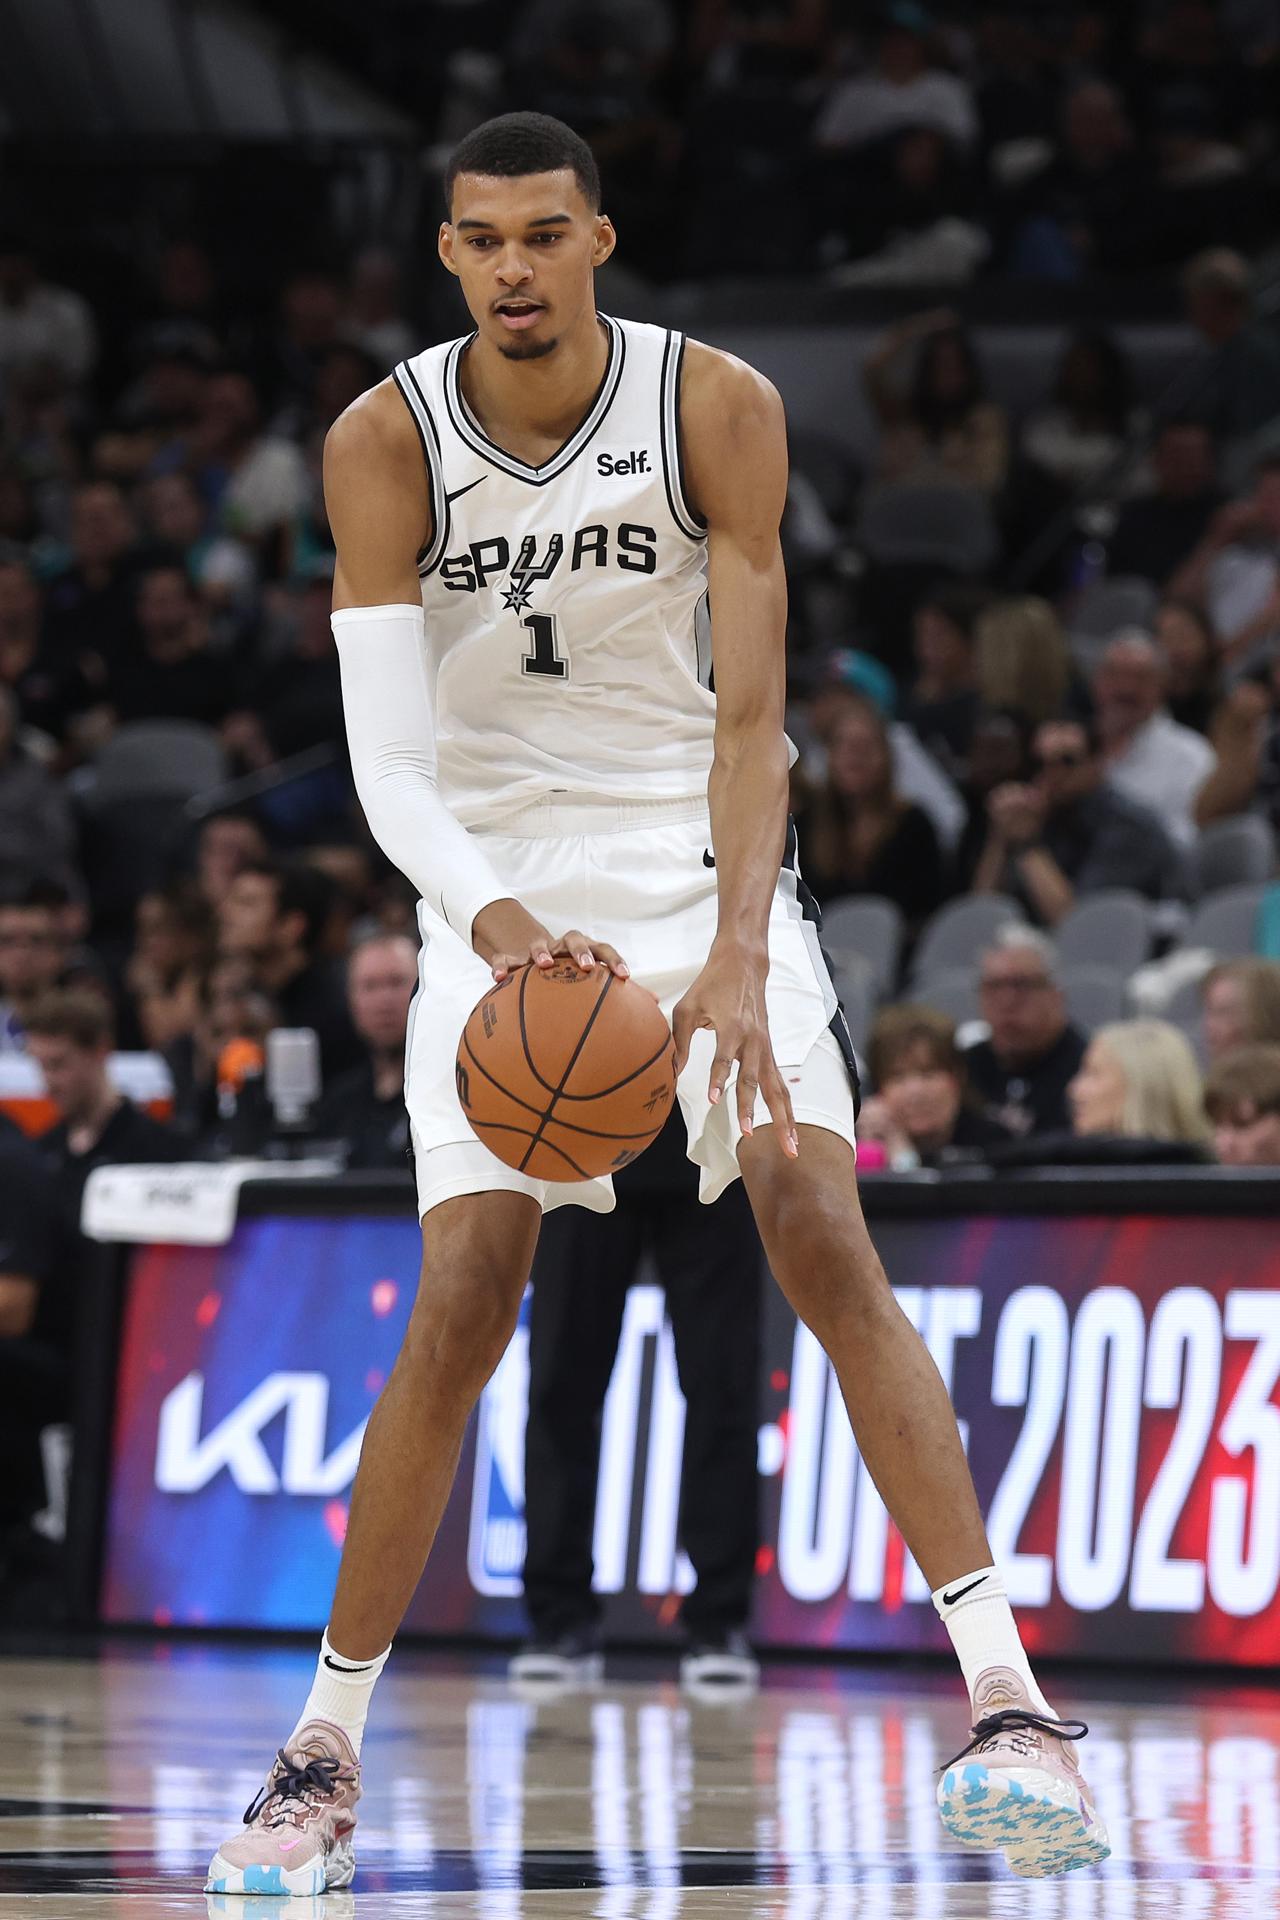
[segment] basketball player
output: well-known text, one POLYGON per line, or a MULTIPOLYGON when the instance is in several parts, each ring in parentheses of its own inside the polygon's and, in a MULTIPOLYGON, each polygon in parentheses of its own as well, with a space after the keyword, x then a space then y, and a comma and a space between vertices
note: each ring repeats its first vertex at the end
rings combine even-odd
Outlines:
POLYGON ((407 1043, 406 1085, 424 1243, 421 1283, 401 1354, 367 1428, 332 1612, 311 1693, 240 1833, 214 1855, 208 1889, 310 1894, 351 1881, 361 1738, 371 1695, 426 1559, 450 1488, 468 1416, 513 1332, 543 1209, 567 1203, 608 1209, 609 1180, 554 1186, 507 1169, 473 1136, 455 1094, 454 1056, 465 1017, 495 979, 563 957, 635 977, 673 1019, 682 1114, 705 1201, 742 1175, 774 1275, 832 1360, 863 1459, 931 1587, 971 1691, 973 1738, 938 1790, 945 1823, 961 1841, 1004 1850, 1015 1873, 1044 1876, 1105 1858, 1108 1849, 1067 1737, 1034 1681, 988 1544, 946 1389, 923 1343, 896 1303, 863 1224, 854 1176, 855 1093, 850 1048, 801 887, 787 818, 788 744, 783 731, 785 586, 779 543, 787 470, 783 409, 771 385, 743 363, 667 331, 598 315, 592 278, 616 244, 589 149, 567 126, 535 114, 511 114, 470 133, 449 164, 439 257, 460 282, 475 332, 410 359, 337 421, 326 442, 326 494, 338 552, 334 618, 354 779, 374 835, 422 894, 423 972, 407 1043))

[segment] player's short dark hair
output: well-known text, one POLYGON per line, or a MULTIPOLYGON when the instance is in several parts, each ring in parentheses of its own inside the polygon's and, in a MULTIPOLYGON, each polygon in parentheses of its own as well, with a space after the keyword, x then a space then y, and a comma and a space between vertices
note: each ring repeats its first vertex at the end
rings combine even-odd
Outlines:
POLYGON ((446 167, 443 183, 447 215, 450 211, 455 180, 461 172, 512 178, 566 169, 571 170, 586 203, 595 212, 601 203, 601 185, 598 169, 589 145, 569 126, 556 118, 538 112, 520 111, 494 117, 471 131, 455 148, 446 167))

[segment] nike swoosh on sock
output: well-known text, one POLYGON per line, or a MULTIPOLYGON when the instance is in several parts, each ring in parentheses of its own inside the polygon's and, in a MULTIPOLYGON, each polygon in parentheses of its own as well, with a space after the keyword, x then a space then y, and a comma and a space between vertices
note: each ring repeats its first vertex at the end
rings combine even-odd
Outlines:
POLYGON ((945 1605, 953 1605, 980 1586, 985 1583, 989 1576, 984 1573, 968 1585, 954 1592, 944 1592, 942 1597, 945 1605))
POLYGON ((360 1666, 349 1666, 336 1662, 326 1653, 324 1657, 324 1665, 333 1671, 342 1674, 356 1674, 370 1670, 377 1662, 373 1662, 360 1666))

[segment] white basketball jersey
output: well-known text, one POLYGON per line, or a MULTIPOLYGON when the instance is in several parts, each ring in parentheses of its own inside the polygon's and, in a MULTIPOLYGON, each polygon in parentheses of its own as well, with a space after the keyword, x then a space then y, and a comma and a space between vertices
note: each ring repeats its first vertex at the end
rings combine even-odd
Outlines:
POLYGON ((624 799, 681 798, 705 793, 712 756, 714 720, 704 534, 683 493, 677 403, 684 337, 662 328, 602 317, 610 343, 603 381, 581 425, 546 464, 532 468, 489 440, 468 408, 458 378, 468 338, 434 347, 396 367, 394 377, 418 428, 430 482, 433 538, 419 560, 428 652, 435 685, 440 791, 455 816, 467 827, 486 827, 551 791, 624 799))

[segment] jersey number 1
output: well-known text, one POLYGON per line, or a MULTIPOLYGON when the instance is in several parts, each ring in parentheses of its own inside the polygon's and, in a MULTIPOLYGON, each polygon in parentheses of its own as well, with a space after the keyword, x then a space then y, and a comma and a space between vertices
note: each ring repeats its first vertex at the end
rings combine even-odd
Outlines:
POLYGON ((563 680, 568 676, 568 661, 559 650, 556 619, 551 614, 531 613, 521 624, 532 636, 530 651, 522 658, 522 673, 563 680))

